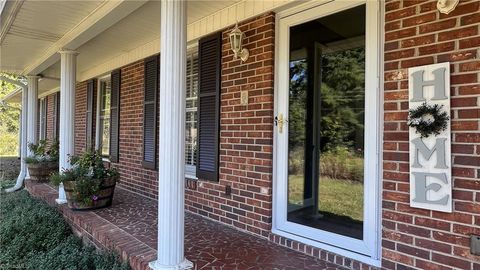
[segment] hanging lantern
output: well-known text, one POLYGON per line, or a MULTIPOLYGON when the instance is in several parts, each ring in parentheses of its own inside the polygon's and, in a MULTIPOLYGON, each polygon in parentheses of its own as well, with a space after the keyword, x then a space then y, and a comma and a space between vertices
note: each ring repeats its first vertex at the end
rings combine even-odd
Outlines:
POLYGON ((230 40, 231 48, 234 53, 234 59, 236 59, 239 57, 244 62, 248 59, 249 55, 249 53, 248 49, 244 48, 242 48, 243 44, 243 40, 245 36, 245 35, 238 27, 238 23, 237 23, 234 28, 229 35, 230 40))

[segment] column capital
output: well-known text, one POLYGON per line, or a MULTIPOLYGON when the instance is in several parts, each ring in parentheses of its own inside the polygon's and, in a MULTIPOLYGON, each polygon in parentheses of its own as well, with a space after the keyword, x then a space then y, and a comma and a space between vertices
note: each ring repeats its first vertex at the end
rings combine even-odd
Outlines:
POLYGON ((26 75, 25 77, 28 79, 39 79, 43 76, 37 75, 26 75))
POLYGON ((79 53, 78 51, 66 49, 63 49, 57 52, 60 54, 65 54, 78 55, 79 53))

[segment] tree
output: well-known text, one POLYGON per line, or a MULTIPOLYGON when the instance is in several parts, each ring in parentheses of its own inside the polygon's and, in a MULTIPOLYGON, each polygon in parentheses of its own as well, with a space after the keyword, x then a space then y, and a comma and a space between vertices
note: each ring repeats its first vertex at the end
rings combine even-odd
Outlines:
MULTIPOLYGON (((20 108, 20 104, 12 104, 0 103, 0 156, 4 156, 6 155, 13 156, 18 154, 18 147, 19 125, 20 108)), ((17 89, 17 86, 4 80, 0 80, 0 100, 2 99, 16 89, 17 89)), ((0 74, 2 76, 15 80, 21 80, 21 78, 12 75, 4 74, 0 74)))

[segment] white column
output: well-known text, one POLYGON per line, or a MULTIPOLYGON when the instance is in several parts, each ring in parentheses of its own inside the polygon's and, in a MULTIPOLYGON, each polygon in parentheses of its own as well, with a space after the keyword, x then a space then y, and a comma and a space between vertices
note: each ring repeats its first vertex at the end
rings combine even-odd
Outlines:
MULTIPOLYGON (((32 143, 37 143, 38 138, 37 135, 37 121, 38 121, 37 117, 38 111, 37 113, 38 107, 38 82, 39 76, 27 76, 27 81, 28 85, 27 86, 28 90, 27 99, 27 127, 26 131, 27 135, 27 144, 32 143)), ((28 149, 28 155, 32 154, 28 149)), ((23 99, 23 94, 22 97, 23 99)))
POLYGON ((159 139, 159 160, 158 231, 157 260, 148 265, 153 269, 191 269, 194 265, 184 257, 184 183, 185 159, 184 154, 185 132, 185 103, 186 77, 186 0, 164 0, 161 4, 161 27, 160 88, 160 101, 159 108, 160 112, 159 139))
MULTIPOLYGON (((69 169, 71 166, 69 160, 70 157, 74 155, 74 126, 75 98, 76 76, 76 57, 79 52, 67 50, 64 50, 59 52, 61 56, 60 87, 60 110, 59 133, 59 168, 60 172, 64 169, 69 169)), ((63 183, 59 187, 59 198, 55 200, 59 204, 66 203, 65 193, 63 187, 63 183)))
POLYGON ((27 177, 28 171, 26 167, 25 159, 27 156, 27 116, 28 106, 27 108, 28 99, 27 86, 22 87, 22 98, 20 120, 20 131, 19 138, 20 146, 20 155, 21 163, 20 172, 17 178, 15 186, 4 191, 8 192, 12 192, 20 189, 23 185, 24 179, 27 177))

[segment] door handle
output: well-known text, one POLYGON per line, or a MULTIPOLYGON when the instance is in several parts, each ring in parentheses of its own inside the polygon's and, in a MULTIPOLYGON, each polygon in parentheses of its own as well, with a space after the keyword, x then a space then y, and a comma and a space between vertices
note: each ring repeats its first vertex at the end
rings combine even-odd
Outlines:
POLYGON ((280 134, 283 133, 283 125, 288 122, 288 120, 284 118, 282 113, 281 113, 277 116, 276 116, 274 121, 276 126, 278 126, 278 131, 280 134))

